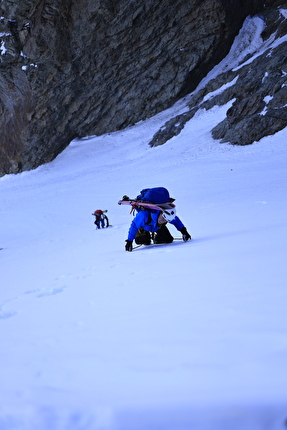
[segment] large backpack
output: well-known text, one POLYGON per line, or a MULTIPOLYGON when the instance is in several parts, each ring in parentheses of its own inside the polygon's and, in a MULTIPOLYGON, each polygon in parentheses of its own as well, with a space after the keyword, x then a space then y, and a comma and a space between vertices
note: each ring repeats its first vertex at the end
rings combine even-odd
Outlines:
POLYGON ((154 203, 159 204, 166 203, 174 200, 175 199, 171 199, 169 193, 167 189, 163 187, 157 187, 155 188, 150 188, 144 189, 141 191, 139 196, 137 196, 137 200, 148 203, 154 203))

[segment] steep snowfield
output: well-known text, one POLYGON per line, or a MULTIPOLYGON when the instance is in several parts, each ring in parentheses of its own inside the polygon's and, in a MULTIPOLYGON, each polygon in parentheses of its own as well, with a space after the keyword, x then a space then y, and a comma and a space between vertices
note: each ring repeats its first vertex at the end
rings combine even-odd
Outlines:
MULTIPOLYGON (((287 363, 286 268, 287 212, 286 185, 287 129, 247 147, 233 147, 213 140, 210 131, 224 116, 228 105, 207 112, 201 111, 187 124, 182 133, 161 147, 150 149, 147 142, 171 115, 185 109, 183 101, 171 109, 123 131, 73 142, 56 160, 33 171, 0 178, 1 208, 0 260, 1 274, 0 311, 0 430, 243 430, 284 430, 287 413, 287 363), (177 212, 194 239, 187 243, 177 241, 167 246, 138 248, 129 254, 123 250, 132 216, 127 206, 118 206, 117 201, 125 194, 135 197, 143 187, 166 186, 176 200, 177 212), (97 209, 107 209, 112 228, 96 230, 91 213, 97 209)), ((171 226, 170 230, 176 238, 181 235, 171 226)))

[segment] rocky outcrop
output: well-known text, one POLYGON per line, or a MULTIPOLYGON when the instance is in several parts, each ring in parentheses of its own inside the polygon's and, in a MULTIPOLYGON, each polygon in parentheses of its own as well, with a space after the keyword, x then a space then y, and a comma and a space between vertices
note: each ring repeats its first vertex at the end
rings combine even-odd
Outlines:
POLYGON ((217 105, 224 105, 233 100, 232 105, 228 110, 225 119, 212 130, 213 137, 223 142, 229 142, 233 144, 244 145, 251 144, 265 136, 274 134, 287 126, 287 2, 276 8, 265 8, 259 16, 263 23, 261 35, 257 35, 257 41, 253 39, 260 28, 260 23, 249 20, 243 29, 245 46, 237 47, 238 51, 231 52, 231 64, 237 61, 237 67, 230 69, 227 58, 222 64, 218 75, 206 83, 204 87, 192 94, 188 102, 188 110, 183 114, 171 119, 157 132, 150 143, 151 147, 160 145, 180 133, 187 121, 192 118, 199 109, 210 109, 217 105), (250 46, 253 40, 254 47, 250 46))
MULTIPOLYGON (((130 0, 79 0, 69 2, 65 0, 10 0, 0 2, 0 175, 30 169, 51 160, 66 147, 73 138, 118 130, 154 114, 171 105, 174 101, 193 90, 210 69, 226 55, 246 16, 258 12, 262 6, 262 0, 144 0, 137 2, 130 0)), ((277 3, 269 0, 269 4, 277 3)))

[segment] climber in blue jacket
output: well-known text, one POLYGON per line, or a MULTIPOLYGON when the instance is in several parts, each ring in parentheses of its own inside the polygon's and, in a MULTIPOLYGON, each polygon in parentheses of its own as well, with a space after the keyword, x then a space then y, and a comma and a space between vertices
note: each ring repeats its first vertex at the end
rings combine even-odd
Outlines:
POLYGON ((171 243, 174 239, 166 226, 167 222, 174 225, 178 231, 182 232, 182 237, 184 241, 186 241, 192 238, 181 221, 176 215, 175 207, 170 209, 162 210, 154 210, 146 209, 140 210, 132 221, 128 234, 125 247, 126 251, 133 251, 132 243, 134 239, 137 244, 142 244, 149 245, 151 242, 151 236, 149 232, 156 233, 153 238, 153 243, 171 243))

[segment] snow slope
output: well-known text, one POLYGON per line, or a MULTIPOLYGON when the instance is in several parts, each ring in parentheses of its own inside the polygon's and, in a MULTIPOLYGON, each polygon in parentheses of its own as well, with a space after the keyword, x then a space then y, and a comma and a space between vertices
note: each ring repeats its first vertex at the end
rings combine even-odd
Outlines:
MULTIPOLYGON (((210 130, 223 118, 229 105, 199 112, 186 126, 181 134, 160 147, 149 148, 148 141, 169 117, 186 109, 183 101, 169 110, 123 131, 73 142, 56 160, 33 171, 0 178, 1 207, 0 246, 1 287, 0 298, 0 430, 210 430, 277 430, 284 429, 287 416, 287 371, 286 262, 287 216, 286 183, 287 129, 247 147, 235 147, 212 140, 210 130), (192 242, 177 241, 167 246, 138 248, 129 254, 123 250, 132 217, 128 207, 116 205, 124 193, 135 197, 141 188, 164 185, 176 199, 178 214, 193 237, 192 242), (96 231, 91 214, 95 209, 107 209, 112 228, 96 231)), ((171 226, 170 230, 177 238, 181 235, 171 226)))

